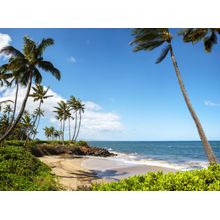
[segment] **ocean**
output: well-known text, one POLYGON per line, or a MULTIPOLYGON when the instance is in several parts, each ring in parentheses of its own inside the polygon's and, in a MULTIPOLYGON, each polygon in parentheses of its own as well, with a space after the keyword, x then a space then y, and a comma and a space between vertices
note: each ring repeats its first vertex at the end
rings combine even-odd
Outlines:
MULTIPOLYGON (((204 168, 208 166, 208 161, 201 142, 199 141, 89 141, 88 143, 92 146, 102 147, 107 149, 112 152, 116 153, 118 156, 110 158, 113 160, 120 161, 128 164, 129 165, 133 165, 137 164, 159 166, 181 170, 190 170, 200 168, 204 168)), ((209 141, 217 158, 220 162, 220 141, 209 141)))

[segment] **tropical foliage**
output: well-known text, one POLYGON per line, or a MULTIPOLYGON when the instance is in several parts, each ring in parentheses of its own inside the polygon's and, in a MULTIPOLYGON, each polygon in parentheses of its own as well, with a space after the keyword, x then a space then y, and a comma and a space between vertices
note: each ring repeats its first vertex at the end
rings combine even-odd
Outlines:
POLYGON ((217 44, 217 35, 219 35, 220 33, 220 28, 187 28, 189 29, 185 29, 179 33, 183 35, 183 38, 184 42, 189 43, 189 42, 194 43, 196 43, 202 40, 203 40, 204 48, 207 52, 211 52, 212 49, 215 44, 217 44))
POLYGON ((19 86, 17 85, 21 85, 26 87, 26 94, 23 100, 20 110, 15 119, 12 116, 12 120, 9 124, 9 127, 6 129, 4 134, 0 137, 0 141, 5 140, 13 131, 23 115, 30 92, 33 80, 34 80, 36 84, 40 84, 42 80, 42 76, 39 70, 43 70, 52 74, 56 79, 60 80, 61 74, 60 76, 60 71, 56 68, 54 66, 51 62, 44 60, 43 55, 44 52, 47 47, 53 45, 54 43, 53 39, 49 38, 48 39, 44 39, 38 44, 28 37, 26 35, 24 38, 24 44, 22 52, 18 50, 12 46, 7 46, 1 49, 0 52, 9 56, 10 56, 8 63, 1 66, 0 68, 1 78, 1 83, 3 80, 3 83, 10 79, 10 85, 14 82, 17 88, 15 96, 14 115, 15 115, 17 99, 18 92, 19 86))
POLYGON ((60 121, 60 131, 62 131, 62 140, 64 141, 65 128, 65 124, 66 120, 68 120, 69 130, 69 141, 76 141, 80 131, 82 118, 82 113, 84 113, 85 107, 84 103, 83 105, 81 101, 82 100, 77 99, 73 96, 70 96, 69 100, 66 101, 68 102, 63 101, 63 100, 57 103, 57 106, 53 107, 55 108, 54 112, 56 113, 56 119, 60 121), (74 129, 72 139, 71 136, 71 120, 73 120, 75 121, 74 125, 74 129), (79 116, 79 120, 78 122, 78 118, 79 116))
POLYGON ((93 188, 94 191, 220 191, 220 165, 214 165, 216 166, 211 166, 207 169, 187 171, 174 173, 170 172, 171 173, 164 174, 161 172, 156 172, 158 173, 151 172, 145 175, 135 176, 120 180, 119 182, 106 183, 98 185, 94 185, 93 188))
POLYGON ((20 191, 34 191, 39 190, 37 191, 48 190, 46 191, 53 190, 58 190, 58 188, 55 177, 51 173, 50 168, 35 157, 29 152, 21 147, 11 146, 5 147, 0 147, 0 190, 3 191, 15 191, 13 190, 20 191))

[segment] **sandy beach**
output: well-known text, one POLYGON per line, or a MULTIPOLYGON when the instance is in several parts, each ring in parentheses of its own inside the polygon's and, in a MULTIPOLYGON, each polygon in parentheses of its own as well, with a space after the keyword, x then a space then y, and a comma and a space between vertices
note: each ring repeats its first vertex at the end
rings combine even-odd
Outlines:
POLYGON ((113 181, 117 181, 123 178, 131 176, 140 174, 144 174, 148 172, 152 172, 163 171, 164 173, 171 172, 176 172, 177 170, 169 168, 161 167, 157 166, 141 165, 137 165, 129 164, 118 161, 112 160, 108 158, 94 157, 78 157, 67 155, 68 156, 61 155, 63 156, 45 156, 40 158, 40 160, 48 165, 52 168, 52 172, 58 177, 58 180, 63 190, 75 190, 79 187, 85 186, 89 186, 93 183, 97 183, 113 181))

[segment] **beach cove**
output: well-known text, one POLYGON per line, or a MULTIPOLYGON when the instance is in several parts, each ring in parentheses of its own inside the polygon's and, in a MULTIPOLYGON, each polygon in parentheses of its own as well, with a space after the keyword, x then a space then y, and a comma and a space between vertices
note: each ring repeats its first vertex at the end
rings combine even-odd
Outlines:
POLYGON ((176 172, 177 169, 168 168, 160 166, 142 165, 131 164, 120 161, 112 160, 111 158, 97 157, 80 156, 66 155, 61 155, 57 156, 46 156, 39 158, 41 161, 51 167, 53 173, 58 177, 58 181, 61 186, 62 190, 80 190, 81 188, 88 187, 95 183, 99 183, 117 181, 124 178, 131 176, 145 174, 149 172, 156 172, 161 171, 164 173, 172 172, 176 172))

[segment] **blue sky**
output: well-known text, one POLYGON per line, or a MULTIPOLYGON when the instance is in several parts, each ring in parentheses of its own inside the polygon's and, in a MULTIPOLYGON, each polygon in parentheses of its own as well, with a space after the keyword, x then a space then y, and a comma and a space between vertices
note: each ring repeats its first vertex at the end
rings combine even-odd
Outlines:
MULTIPOLYGON (((144 52, 134 53, 129 43, 132 39, 131 29, 0 29, 0 34, 9 35, 11 39, 10 44, 21 50, 24 35, 29 35, 34 41, 39 41, 44 37, 52 37, 55 41, 55 45, 47 49, 44 58, 51 61, 62 72, 62 78, 60 82, 55 80, 50 74, 42 72, 44 76, 43 85, 48 86, 58 96, 68 100, 70 95, 74 95, 87 103, 89 107, 84 121, 80 138, 90 140, 198 140, 197 130, 186 106, 178 85, 175 73, 169 56, 160 64, 154 64, 160 52, 160 48, 150 53, 144 52)), ((204 52, 203 45, 199 43, 194 45, 182 43, 181 39, 176 38, 173 43, 174 50, 184 82, 192 103, 201 121, 209 139, 220 140, 220 89, 219 85, 220 79, 219 69, 220 45, 215 46, 211 54, 204 52)), ((43 119, 41 123, 39 137, 44 138, 42 127, 55 123, 49 116, 43 119)), ((5 58, 1 56, 1 64, 5 62, 5 58)), ((0 93, 0 97, 6 94, 0 93)))

